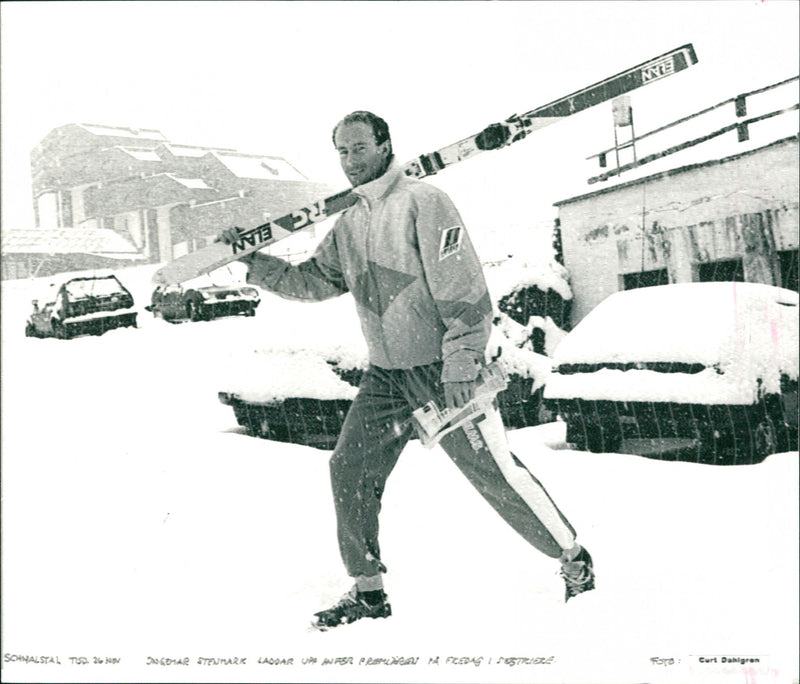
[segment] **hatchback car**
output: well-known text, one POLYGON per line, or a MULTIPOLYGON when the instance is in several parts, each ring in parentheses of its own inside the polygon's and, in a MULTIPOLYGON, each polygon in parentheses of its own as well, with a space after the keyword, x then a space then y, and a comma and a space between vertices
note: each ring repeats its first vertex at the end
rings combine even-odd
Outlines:
POLYGON ((46 303, 40 307, 38 300, 32 300, 33 309, 26 323, 25 334, 29 337, 53 337, 64 339, 86 334, 99 335, 111 329, 136 326, 137 312, 133 310, 134 300, 129 290, 113 275, 73 278, 60 285, 54 300, 46 303))
POLYGON ((172 322, 211 320, 215 318, 238 315, 253 316, 260 302, 260 296, 257 289, 250 286, 228 285, 212 285, 186 288, 180 285, 158 286, 153 292, 150 305, 144 308, 154 314, 172 322))
POLYGON ((770 453, 796 449, 798 429, 798 292, 767 285, 737 282, 712 282, 663 285, 615 293, 600 303, 558 344, 553 356, 554 367, 544 390, 545 405, 566 422, 568 442, 588 451, 616 452, 625 444, 625 451, 644 454, 655 443, 663 447, 683 443, 685 450, 678 449, 676 458, 712 463, 750 463, 760 461, 770 453))

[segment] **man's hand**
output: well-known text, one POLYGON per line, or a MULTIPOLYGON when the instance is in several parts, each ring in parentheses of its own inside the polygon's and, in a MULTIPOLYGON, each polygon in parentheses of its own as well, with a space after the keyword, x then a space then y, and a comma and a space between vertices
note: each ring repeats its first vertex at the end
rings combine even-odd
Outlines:
MULTIPOLYGON (((215 238, 215 242, 221 242, 225 244, 231 244, 239 240, 239 233, 244 232, 245 229, 234 227, 235 228, 230 228, 223 231, 215 238)), ((238 260, 250 265, 254 258, 253 253, 241 256, 238 260)))
POLYGON ((215 239, 215 242, 222 242, 226 244, 231 244, 239 240, 239 233, 244 232, 244 229, 236 227, 226 229, 219 233, 215 239))
POLYGON ((443 382, 446 405, 447 408, 460 408, 466 405, 475 397, 476 381, 466 381, 462 382, 443 382))

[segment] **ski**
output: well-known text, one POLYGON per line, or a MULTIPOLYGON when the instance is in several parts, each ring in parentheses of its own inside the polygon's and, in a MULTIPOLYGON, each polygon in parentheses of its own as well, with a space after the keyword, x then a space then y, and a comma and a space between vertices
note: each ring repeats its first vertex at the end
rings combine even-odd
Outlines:
MULTIPOLYGON (((498 123, 491 124, 478 133, 430 153, 422 154, 403 165, 406 176, 421 178, 433 175, 449 166, 487 151, 500 149, 523 139, 533 132, 567 117, 651 83, 685 70, 698 61, 692 44, 686 44, 571 94, 522 114, 515 114, 498 123)), ((242 257, 316 224, 352 206, 358 200, 351 188, 293 211, 281 217, 242 232, 238 241, 231 244, 214 243, 169 262, 154 273, 153 282, 160 285, 177 284, 210 272, 242 257)))

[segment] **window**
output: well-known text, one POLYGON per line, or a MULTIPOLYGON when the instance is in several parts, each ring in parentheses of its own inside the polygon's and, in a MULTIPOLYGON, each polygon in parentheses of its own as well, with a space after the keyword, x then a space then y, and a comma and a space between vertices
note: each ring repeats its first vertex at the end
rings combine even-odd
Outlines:
POLYGON ((654 270, 625 274, 623 276, 623 286, 624 290, 628 290, 659 285, 665 285, 669 283, 668 274, 667 269, 658 269, 654 270))
POLYGON ((798 284, 798 249, 793 250, 783 250, 777 252, 780 268, 780 286, 789 289, 800 292, 798 284))
POLYGON ((740 282, 744 282, 744 272, 742 259, 734 259, 730 260, 723 260, 699 264, 698 269, 698 280, 701 282, 717 282, 722 281, 727 282, 731 281, 740 282))

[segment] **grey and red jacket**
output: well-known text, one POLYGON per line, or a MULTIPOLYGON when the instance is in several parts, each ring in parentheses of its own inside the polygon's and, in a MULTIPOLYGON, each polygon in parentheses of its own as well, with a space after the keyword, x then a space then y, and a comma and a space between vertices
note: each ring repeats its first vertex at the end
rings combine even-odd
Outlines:
POLYGON ((370 363, 383 368, 410 368, 443 361, 442 381, 472 381, 483 364, 491 327, 492 307, 482 269, 457 210, 445 192, 421 181, 405 176, 401 167, 393 164, 382 177, 353 189, 359 200, 340 217, 309 259, 294 266, 276 257, 255 253, 246 280, 288 299, 317 301, 352 292, 368 347, 370 363))

